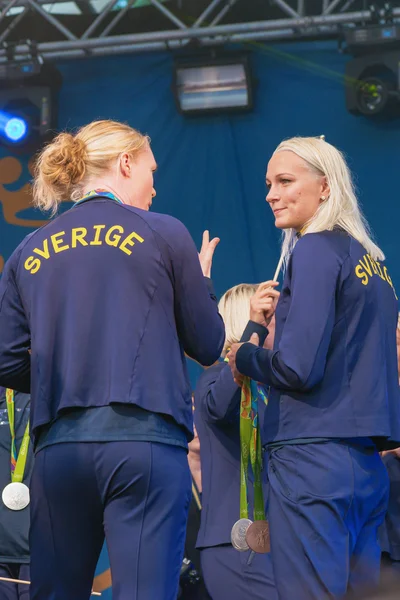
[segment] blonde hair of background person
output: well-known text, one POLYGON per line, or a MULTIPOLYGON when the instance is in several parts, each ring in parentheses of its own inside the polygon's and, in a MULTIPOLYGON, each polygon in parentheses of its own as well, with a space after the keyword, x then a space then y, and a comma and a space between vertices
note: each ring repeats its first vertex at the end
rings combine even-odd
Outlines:
POLYGON ((225 326, 225 332, 226 334, 224 347, 221 356, 225 357, 228 350, 233 343, 239 342, 249 320, 250 300, 258 288, 258 284, 247 284, 243 283, 235 286, 226 291, 221 298, 218 305, 219 312, 223 319, 225 326))
MULTIPOLYGON (((283 151, 291 151, 305 161, 316 177, 325 178, 330 192, 323 200, 315 214, 302 228, 301 234, 320 232, 340 227, 361 243, 374 260, 384 260, 385 256, 381 249, 373 241, 368 224, 361 211, 356 195, 350 172, 342 153, 336 148, 322 139, 311 137, 306 138, 294 137, 280 143, 273 154, 283 151)), ((283 234, 282 251, 286 265, 297 239, 295 229, 284 229, 283 234)))
MULTIPOLYGON (((110 168, 125 154, 134 160, 140 154, 150 148, 148 136, 142 134, 128 125, 110 120, 102 120, 93 122, 79 129, 75 135, 68 133, 60 133, 41 153, 34 167, 33 202, 37 208, 55 214, 60 203, 66 199, 77 201, 88 191, 93 188, 90 182, 95 179, 97 188, 110 168)), ((117 179, 113 182, 108 187, 119 187, 117 179)), ((123 177, 119 171, 116 176, 123 177)))

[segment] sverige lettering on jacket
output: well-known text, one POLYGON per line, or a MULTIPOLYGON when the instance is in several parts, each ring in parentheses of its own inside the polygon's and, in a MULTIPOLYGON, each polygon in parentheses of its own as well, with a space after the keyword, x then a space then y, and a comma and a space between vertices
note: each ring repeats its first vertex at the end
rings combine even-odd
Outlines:
POLYGON ((361 283, 364 285, 368 285, 370 279, 373 275, 377 275, 384 281, 388 283, 392 288, 395 295, 396 299, 398 299, 393 283, 387 269, 387 268, 384 264, 382 267, 379 261, 375 261, 367 252, 360 260, 359 258, 358 264, 355 268, 355 273, 357 277, 361 279, 361 283))
POLYGON ((79 246, 100 246, 104 244, 117 248, 126 254, 131 256, 132 252, 130 248, 134 246, 136 242, 143 243, 144 239, 134 231, 127 234, 122 226, 117 224, 110 227, 106 230, 106 224, 100 224, 98 225, 93 225, 92 230, 82 227, 72 228, 70 232, 62 231, 58 232, 43 240, 41 246, 33 249, 33 254, 26 259, 24 263, 24 268, 32 274, 37 273, 41 267, 42 260, 48 260, 53 255, 76 248, 79 246))

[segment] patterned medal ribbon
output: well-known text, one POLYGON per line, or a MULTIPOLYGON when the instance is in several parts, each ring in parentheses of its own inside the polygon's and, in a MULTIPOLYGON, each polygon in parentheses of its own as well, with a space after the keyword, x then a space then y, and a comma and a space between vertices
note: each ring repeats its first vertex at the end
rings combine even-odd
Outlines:
POLYGON ((124 203, 116 196, 112 193, 106 190, 98 189, 90 191, 86 194, 76 202, 75 201, 74 206, 76 206, 91 199, 95 197, 106 197, 115 201, 120 204, 124 203))
POLYGON ((9 421, 9 425, 11 434, 11 482, 23 483, 24 475, 28 452, 29 442, 29 421, 28 421, 21 444, 18 455, 16 450, 14 404, 14 390, 6 389, 6 402, 9 421))

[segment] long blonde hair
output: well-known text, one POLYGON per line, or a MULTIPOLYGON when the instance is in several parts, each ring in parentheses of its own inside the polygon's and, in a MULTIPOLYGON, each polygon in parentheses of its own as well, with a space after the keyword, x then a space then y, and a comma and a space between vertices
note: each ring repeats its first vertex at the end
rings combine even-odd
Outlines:
POLYGON ((58 135, 52 142, 47 145, 37 158, 34 169, 33 202, 35 206, 54 215, 60 203, 64 200, 76 201, 83 196, 85 181, 92 177, 101 176, 122 153, 127 153, 133 157, 145 149, 150 139, 128 125, 110 120, 100 120, 91 123, 79 129, 75 135, 65 132, 58 135))
MULTIPOLYGON (((368 224, 361 210, 357 200, 351 174, 343 155, 339 150, 321 138, 305 137, 294 137, 280 143, 273 154, 283 151, 291 151, 306 162, 310 169, 318 175, 326 178, 330 191, 330 195, 319 207, 315 214, 305 225, 302 230, 302 235, 333 229, 337 226, 342 228, 350 235, 360 242, 374 260, 384 260, 385 256, 381 249, 374 243, 368 224)), ((285 229, 283 233, 282 250, 286 266, 298 237, 294 229, 285 229)))
POLYGON ((225 342, 222 354, 223 358, 225 356, 229 347, 234 343, 239 342, 243 332, 249 320, 250 308, 250 300, 258 288, 258 284, 244 284, 244 283, 233 287, 226 291, 219 301, 218 308, 225 325, 225 342))

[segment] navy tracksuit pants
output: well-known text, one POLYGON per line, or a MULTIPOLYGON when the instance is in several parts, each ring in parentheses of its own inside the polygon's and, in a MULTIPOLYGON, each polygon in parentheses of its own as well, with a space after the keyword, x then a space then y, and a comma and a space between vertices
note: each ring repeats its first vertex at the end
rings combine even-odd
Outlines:
POLYGON ((86 442, 62 443, 44 448, 36 454, 31 484, 31 600, 89 600, 95 570, 105 536, 107 543, 113 582, 113 600, 176 600, 180 570, 183 556, 187 515, 191 494, 191 479, 185 449, 164 444, 136 441, 116 442, 86 442))
POLYGON ((381 548, 384 553, 385 565, 389 565, 400 575, 400 458, 392 454, 388 454, 384 456, 383 460, 388 472, 390 484, 390 489, 388 509, 385 520, 380 529, 380 536, 381 548))
MULTIPOLYGON (((29 600, 29 585, 0 581, 0 600, 29 600)), ((6 564, 0 564, 0 577, 15 579, 26 581, 30 581, 30 575, 29 564, 20 564, 8 563, 6 564)))
POLYGON ((389 486, 387 472, 377 451, 362 445, 332 442, 282 446, 270 452, 268 463, 269 489, 269 503, 268 507, 271 542, 271 554, 275 579, 279 600, 323 600, 329 598, 340 598, 348 591, 378 584, 380 571, 380 549, 378 541, 378 527, 383 521, 387 507, 389 486))
POLYGON ((203 577, 208 592, 213 600, 277 600, 277 594, 273 576, 271 558, 270 554, 255 554, 250 551, 244 552, 237 551, 230 545, 221 545, 200 550, 203 577))

